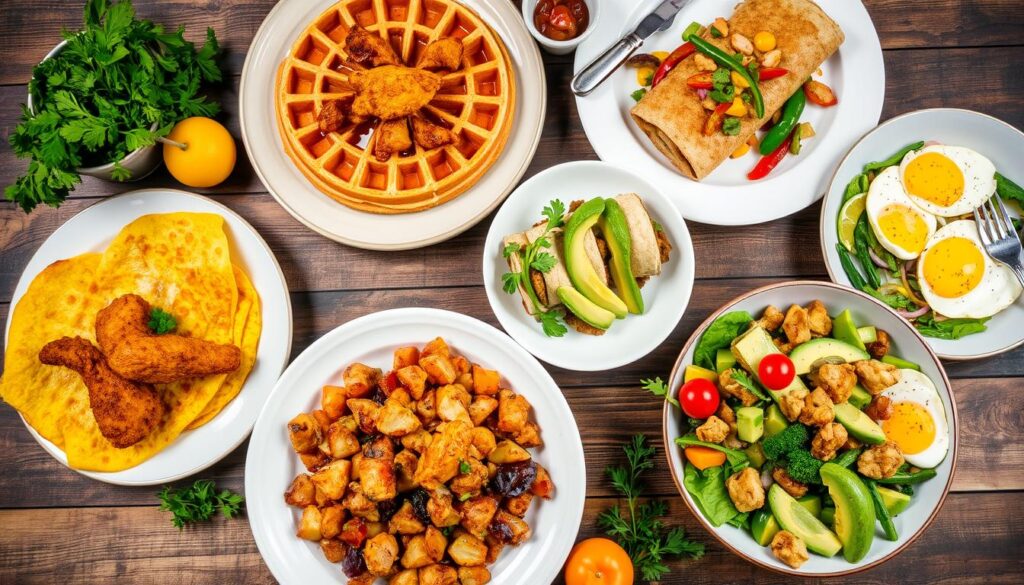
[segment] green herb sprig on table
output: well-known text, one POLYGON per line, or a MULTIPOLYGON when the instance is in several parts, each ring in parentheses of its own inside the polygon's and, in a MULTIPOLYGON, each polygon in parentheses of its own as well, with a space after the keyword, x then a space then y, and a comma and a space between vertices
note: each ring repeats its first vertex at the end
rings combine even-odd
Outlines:
MULTIPOLYGON (((544 334, 549 337, 562 337, 567 332, 567 328, 562 321, 564 314, 561 309, 545 310, 531 284, 530 269, 543 273, 549 272, 556 264, 555 256, 544 250, 552 248, 553 242, 551 235, 552 231, 563 226, 566 209, 560 200, 554 199, 541 211, 547 220, 544 233, 533 242, 528 244, 525 248, 516 243, 508 243, 503 250, 503 257, 507 259, 517 254, 521 264, 520 272, 507 272, 502 275, 503 289, 510 294, 514 294, 520 285, 526 290, 537 316, 541 323, 544 334)), ((555 291, 548 291, 549 296, 555 291)))
POLYGON ((165 486, 157 495, 161 502, 159 510, 172 512, 172 524, 181 530, 186 524, 209 520, 218 511, 227 518, 232 518, 238 514, 244 501, 244 497, 229 490, 223 490, 217 491, 213 480, 197 480, 190 486, 175 490, 165 486))
POLYGON ((182 27, 170 33, 151 21, 137 19, 130 0, 110 4, 109 0, 87 0, 84 11, 84 29, 80 32, 64 31, 63 36, 68 43, 61 52, 35 66, 29 86, 35 111, 23 108, 21 122, 10 135, 10 143, 17 156, 31 159, 26 173, 5 189, 5 196, 28 213, 40 204, 58 207, 80 180, 79 167, 114 163, 114 179, 127 180, 131 173, 119 163, 131 151, 150 145, 170 132, 176 122, 191 116, 213 116, 220 110, 218 104, 207 99, 201 92, 203 84, 222 80, 222 72, 215 61, 220 51, 214 31, 208 29, 205 43, 199 48, 184 39, 182 27))
POLYGON ((667 529, 660 518, 669 512, 665 501, 639 502, 642 492, 641 473, 654 467, 653 457, 655 448, 647 444, 645 435, 639 434, 623 446, 627 459, 627 466, 610 467, 606 470, 615 488, 627 499, 628 518, 617 504, 599 515, 597 522, 609 536, 614 537, 630 556, 638 573, 647 581, 657 581, 670 571, 665 562, 669 557, 684 556, 696 559, 704 555, 704 544, 688 540, 682 527, 667 529))

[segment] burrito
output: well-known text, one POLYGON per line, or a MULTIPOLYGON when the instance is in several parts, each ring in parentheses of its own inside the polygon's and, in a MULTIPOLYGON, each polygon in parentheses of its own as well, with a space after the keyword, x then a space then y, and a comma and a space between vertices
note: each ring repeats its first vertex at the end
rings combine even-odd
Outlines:
POLYGON ((708 114, 694 90, 687 85, 687 79, 700 72, 695 58, 684 59, 656 86, 651 89, 631 110, 632 117, 653 143, 682 174, 697 180, 703 179, 733 152, 750 138, 820 66, 843 42, 844 36, 840 27, 811 0, 746 0, 738 6, 728 22, 728 35, 721 38, 708 38, 709 42, 732 53, 728 37, 737 32, 751 40, 760 30, 774 33, 782 58, 780 65, 790 71, 784 76, 759 83, 765 106, 763 118, 741 117, 739 133, 731 136, 720 132, 705 137, 703 129, 708 114))

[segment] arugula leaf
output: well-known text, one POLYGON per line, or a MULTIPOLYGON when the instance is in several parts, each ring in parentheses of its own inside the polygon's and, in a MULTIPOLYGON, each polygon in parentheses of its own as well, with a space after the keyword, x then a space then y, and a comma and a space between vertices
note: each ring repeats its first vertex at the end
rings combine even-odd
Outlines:
POLYGON ((642 387, 653 395, 662 398, 674 406, 679 407, 680 405, 677 399, 673 397, 671 392, 667 385, 660 377, 655 377, 657 378, 641 380, 642 387))
POLYGON ((531 268, 543 273, 549 272, 556 264, 556 258, 548 252, 539 252, 531 264, 531 268))
POLYGON ((190 486, 173 491, 169 486, 165 486, 157 495, 161 502, 159 510, 172 512, 172 524, 181 530, 186 524, 209 520, 217 510, 228 519, 238 514, 244 501, 244 497, 229 490, 216 491, 213 480, 197 480, 190 486))
POLYGON ((540 320, 544 334, 549 337, 563 337, 567 331, 567 327, 562 323, 563 313, 558 310, 545 311, 539 315, 540 320))
POLYGON ((738 367, 732 369, 732 379, 745 388, 761 400, 766 401, 772 400, 765 389, 744 370, 738 367))
POLYGON ((932 312, 916 319, 914 325, 923 336, 949 340, 959 339, 968 335, 984 332, 987 328, 986 324, 991 317, 977 319, 969 318, 954 318, 942 320, 936 320, 932 312))
POLYGON ((503 286, 502 287, 505 292, 509 294, 514 294, 519 286, 521 274, 512 272, 507 272, 502 275, 503 286))
POLYGON ((735 338, 746 329, 753 318, 747 311, 733 311, 720 316, 705 330, 698 342, 694 352, 694 363, 710 370, 715 370, 714 362, 717 350, 728 347, 735 338))
POLYGON ((171 314, 158 307, 153 307, 151 310, 148 325, 149 329, 158 335, 162 335, 172 331, 176 328, 176 320, 171 314))

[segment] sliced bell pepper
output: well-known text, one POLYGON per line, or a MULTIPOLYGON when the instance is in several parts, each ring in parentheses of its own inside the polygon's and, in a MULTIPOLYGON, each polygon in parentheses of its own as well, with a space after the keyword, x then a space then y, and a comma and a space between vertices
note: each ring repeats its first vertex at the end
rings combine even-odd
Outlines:
POLYGON ((789 73, 789 69, 775 67, 773 68, 762 68, 758 70, 759 81, 764 81, 779 78, 789 73))
POLYGON ((763 97, 757 84, 748 69, 741 64, 738 60, 715 45, 695 35, 690 35, 687 39, 697 50, 713 59, 720 66, 727 67, 738 74, 746 81, 752 96, 755 113, 758 118, 763 117, 765 110, 763 97))
POLYGON ((823 107, 829 107, 837 104, 837 99, 830 87, 823 83, 811 80, 806 82, 803 87, 804 92, 807 98, 814 104, 823 107))
POLYGON ((688 42, 679 46, 663 60, 656 71, 652 80, 652 88, 658 85, 677 64, 694 53, 696 49, 692 43, 688 42))
POLYGON ((689 77, 686 82, 689 87, 695 89, 712 89, 713 87, 712 72, 701 72, 689 77))
POLYGON ((711 136, 720 131, 722 127, 727 110, 732 106, 732 102, 728 102, 726 103, 718 104, 714 111, 709 115, 704 125, 703 134, 706 136, 711 136))
POLYGON ((789 152, 790 145, 792 140, 792 132, 782 143, 782 144, 769 154, 762 157, 752 171, 747 175, 749 180, 758 180, 763 178, 769 174, 785 157, 789 152))

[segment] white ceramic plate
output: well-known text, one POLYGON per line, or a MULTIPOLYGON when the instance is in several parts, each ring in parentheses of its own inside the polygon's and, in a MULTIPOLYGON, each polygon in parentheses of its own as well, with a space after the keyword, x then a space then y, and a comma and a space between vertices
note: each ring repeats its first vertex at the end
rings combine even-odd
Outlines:
MULTIPOLYGON (((866 163, 885 159, 911 142, 932 140, 973 149, 990 159, 998 171, 1019 184, 1024 184, 1024 173, 1020 165, 1020 153, 1024 151, 1024 133, 1004 122, 984 114, 961 109, 929 109, 909 113, 886 121, 857 142, 838 166, 823 202, 820 225, 822 251, 831 281, 851 287, 850 282, 841 266, 836 246, 838 241, 836 222, 846 185, 866 163)), ((1024 295, 1011 306, 996 315, 988 322, 986 331, 956 340, 925 339, 942 359, 971 360, 984 358, 1008 351, 1024 343, 1024 295)))
POLYGON ((686 225, 666 195, 651 182, 626 169, 598 161, 578 161, 552 167, 532 177, 517 188, 495 216, 487 236, 483 258, 483 273, 486 292, 492 309, 503 327, 517 342, 540 359, 563 368, 580 371, 605 371, 630 363, 645 356, 659 345, 674 329, 683 315, 693 287, 694 275, 694 259, 692 243, 686 225), (615 196, 629 191, 640 195, 653 219, 663 226, 673 246, 671 258, 659 276, 652 277, 641 290, 648 311, 643 315, 617 320, 603 336, 583 335, 572 329, 562 338, 545 337, 539 323, 524 311, 519 293, 511 295, 502 290, 502 274, 509 270, 502 256, 502 240, 506 235, 523 231, 542 218, 541 211, 552 199, 558 198, 568 207, 573 200, 615 196))
POLYGON ((470 228, 492 211, 512 189, 525 172, 538 146, 546 109, 546 80, 540 53, 516 9, 511 3, 482 0, 459 0, 473 9, 498 33, 508 49, 517 83, 517 99, 513 129, 500 157, 475 185, 448 203, 415 214, 381 215, 357 211, 340 204, 321 192, 306 179, 286 154, 276 124, 274 101, 275 76, 280 62, 309 22, 333 4, 336 0, 281 0, 268 14, 250 46, 243 70, 239 92, 241 130, 245 147, 255 171, 269 191, 286 210, 312 230, 341 243, 365 249, 398 250, 422 247, 449 239, 470 228))
POLYGON ((779 572, 808 577, 823 577, 844 575, 868 569, 894 557, 913 542, 928 526, 936 516, 951 485, 956 460, 958 440, 958 420, 949 382, 938 358, 912 327, 902 318, 883 304, 862 293, 830 283, 800 281, 766 286, 747 293, 727 303, 699 326, 683 348, 671 374, 670 387, 674 391, 682 384, 684 366, 693 363, 693 354, 696 343, 707 327, 722 313, 737 310, 745 310, 758 319, 766 306, 787 307, 792 304, 805 305, 815 299, 823 301, 832 316, 848 307, 859 325, 870 324, 890 332, 894 354, 921 365, 923 371, 933 382, 942 400, 951 435, 950 449, 945 459, 936 469, 938 475, 932 479, 914 486, 915 492, 908 508, 894 519, 899 538, 897 542, 885 541, 880 528, 876 525, 876 536, 868 555, 858 563, 847 563, 841 554, 829 559, 812 553, 808 561, 795 570, 777 560, 769 548, 759 546, 747 531, 726 525, 715 528, 707 522, 682 484, 684 461, 683 450, 674 444, 674 440, 689 431, 681 410, 666 403, 663 414, 664 443, 673 478, 688 507, 707 530, 733 552, 760 566, 779 572))
MULTIPOLYGON (((88 252, 102 252, 126 224, 143 215, 155 213, 189 212, 214 213, 223 216, 232 251, 232 260, 246 271, 260 297, 263 314, 263 326, 255 364, 240 393, 212 420, 198 429, 185 432, 166 448, 133 468, 117 472, 94 472, 75 470, 88 477, 108 483, 124 485, 154 485, 170 482, 196 473, 219 461, 244 441, 252 429, 258 414, 286 363, 291 350, 292 325, 290 300, 284 276, 272 251, 252 226, 230 209, 205 197, 174 189, 145 189, 104 199, 81 212, 63 224, 39 248, 26 267, 13 295, 12 310, 24 294, 32 280, 52 262, 88 252)), ((63 464, 68 465, 64 452, 39 435, 26 423, 28 430, 46 451, 63 464)), ((9 313, 5 343, 11 321, 9 313)))
MULTIPOLYGON (((680 175, 634 123, 628 113, 634 102, 630 95, 637 87, 635 71, 622 67, 589 96, 575 98, 586 134, 600 158, 625 166, 663 187, 686 219, 716 225, 748 225, 777 219, 807 207, 822 196, 835 162, 853 141, 877 124, 882 108, 885 86, 885 75, 880 44, 869 14, 859 1, 829 0, 818 3, 842 28, 846 39, 837 52, 822 65, 822 80, 836 92, 840 105, 831 108, 807 107, 801 119, 812 123, 817 135, 803 144, 800 156, 788 156, 769 177, 752 183, 745 176, 758 161, 755 153, 727 160, 700 183, 680 175)), ((616 40, 628 34, 646 14, 650 13, 661 0, 644 0, 637 5, 626 2, 604 2, 595 33, 580 46, 576 53, 575 70, 581 70, 616 40)), ((728 17, 736 3, 692 2, 679 13, 670 29, 649 37, 640 51, 672 50, 681 44, 681 32, 693 21, 708 23, 720 16, 728 17)))
POLYGON ((298 413, 309 411, 319 406, 322 385, 341 382, 341 371, 353 361, 387 368, 397 347, 413 344, 420 346, 439 335, 445 339, 455 352, 486 367, 497 369, 502 375, 504 384, 529 399, 545 445, 533 451, 535 460, 549 470, 556 488, 552 500, 537 500, 525 518, 534 531, 530 539, 518 547, 507 547, 495 564, 490 566, 492 585, 530 585, 553 582, 573 545, 582 517, 585 497, 585 465, 581 441, 573 415, 558 386, 536 360, 496 329, 468 316, 434 309, 408 308, 375 313, 350 321, 317 340, 292 363, 280 379, 257 422, 249 446, 245 475, 248 516, 258 549, 277 580, 284 585, 318 583, 346 583, 340 565, 327 562, 318 545, 295 537, 299 510, 285 504, 282 495, 296 475, 306 472, 290 445, 285 424, 298 413))

